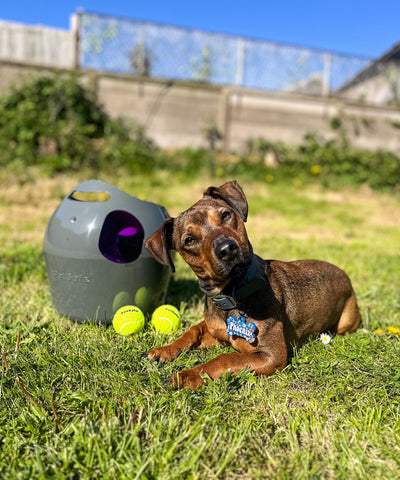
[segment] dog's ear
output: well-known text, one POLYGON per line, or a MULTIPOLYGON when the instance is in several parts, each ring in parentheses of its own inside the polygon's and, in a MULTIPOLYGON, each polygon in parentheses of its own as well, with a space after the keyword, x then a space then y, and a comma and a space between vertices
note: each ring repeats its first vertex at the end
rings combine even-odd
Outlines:
POLYGON ((204 192, 204 196, 209 196, 213 198, 218 198, 222 199, 238 212, 243 221, 246 222, 248 213, 248 205, 246 197, 242 189, 239 184, 235 181, 231 181, 224 184, 219 187, 215 187, 211 186, 204 192))
POLYGON ((165 221, 163 225, 150 236, 145 243, 144 247, 158 262, 171 268, 172 272, 175 272, 175 268, 171 257, 172 241, 172 237, 174 218, 170 218, 165 221))

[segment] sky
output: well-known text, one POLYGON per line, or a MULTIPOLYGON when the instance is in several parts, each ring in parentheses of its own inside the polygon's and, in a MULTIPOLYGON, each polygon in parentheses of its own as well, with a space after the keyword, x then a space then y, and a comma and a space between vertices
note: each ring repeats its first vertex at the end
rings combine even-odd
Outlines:
POLYGON ((0 20, 16 22, 34 25, 38 24, 63 29, 69 29, 70 15, 82 8, 86 11, 113 15, 185 27, 301 46, 348 54, 377 58, 400 41, 400 0, 239 0, 203 0, 194 2, 189 0, 99 0, 62 0, 51 2, 24 0, 0 0, 0 20))

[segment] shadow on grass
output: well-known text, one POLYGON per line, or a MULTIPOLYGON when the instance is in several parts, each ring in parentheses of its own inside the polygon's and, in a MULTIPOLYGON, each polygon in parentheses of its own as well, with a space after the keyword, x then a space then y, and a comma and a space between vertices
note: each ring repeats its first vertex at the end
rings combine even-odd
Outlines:
POLYGON ((204 294, 200 291, 197 280, 191 279, 176 279, 172 276, 169 286, 167 297, 167 300, 174 305, 178 305, 183 302, 190 304, 194 302, 198 303, 197 302, 203 298, 204 294))

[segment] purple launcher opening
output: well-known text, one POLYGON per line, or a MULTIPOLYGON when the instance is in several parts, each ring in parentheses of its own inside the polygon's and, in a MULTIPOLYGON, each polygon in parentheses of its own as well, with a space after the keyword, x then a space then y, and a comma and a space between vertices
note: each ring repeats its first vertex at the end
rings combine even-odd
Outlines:
POLYGON ((140 256, 142 249, 144 237, 144 230, 142 225, 138 219, 133 215, 125 211, 117 210, 108 214, 103 224, 99 240, 99 248, 103 256, 109 260, 116 263, 128 263, 134 261, 140 256))
POLYGON ((135 235, 137 232, 137 228, 133 227, 127 227, 129 228, 125 228, 118 233, 119 236, 122 236, 127 237, 135 235))

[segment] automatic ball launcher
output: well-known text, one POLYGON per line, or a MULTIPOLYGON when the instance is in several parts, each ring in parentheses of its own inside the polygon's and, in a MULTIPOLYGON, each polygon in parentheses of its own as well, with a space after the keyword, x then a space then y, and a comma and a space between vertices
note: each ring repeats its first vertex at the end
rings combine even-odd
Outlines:
POLYGON ((110 324, 117 310, 127 305, 135 305, 145 314, 149 314, 164 301, 170 277, 169 268, 159 264, 143 247, 145 240, 163 224, 168 215, 164 207, 156 204, 138 199, 106 183, 94 179, 80 184, 67 195, 52 216, 47 227, 43 246, 53 305, 60 314, 77 321, 93 321, 110 324))

